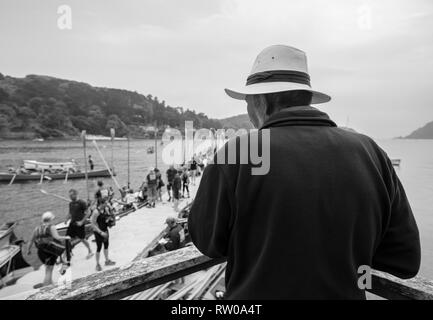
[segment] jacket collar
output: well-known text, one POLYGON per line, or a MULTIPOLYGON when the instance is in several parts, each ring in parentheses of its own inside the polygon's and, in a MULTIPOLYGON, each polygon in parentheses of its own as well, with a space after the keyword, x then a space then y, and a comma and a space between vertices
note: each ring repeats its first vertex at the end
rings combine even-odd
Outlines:
POLYGON ((327 126, 336 127, 337 125, 331 120, 327 114, 313 107, 309 106, 301 106, 297 107, 292 107, 284 109, 277 113, 272 115, 268 118, 260 129, 263 129, 273 127, 296 126, 327 126))

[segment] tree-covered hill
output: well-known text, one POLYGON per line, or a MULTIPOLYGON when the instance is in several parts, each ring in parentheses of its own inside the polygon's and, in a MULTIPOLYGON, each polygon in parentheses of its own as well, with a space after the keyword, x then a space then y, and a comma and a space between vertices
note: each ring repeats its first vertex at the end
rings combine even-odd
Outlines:
POLYGON ((409 139, 433 139, 433 122, 429 122, 424 126, 415 130, 411 134, 404 138, 409 139))
POLYGON ((219 120, 208 118, 205 114, 178 107, 167 106, 164 101, 150 95, 145 96, 139 93, 125 90, 95 87, 85 83, 38 75, 29 75, 23 78, 4 76, 0 72, 0 138, 25 138, 46 137, 64 138, 78 136, 81 130, 87 130, 88 134, 109 135, 109 128, 116 128, 116 136, 125 136, 128 132, 134 137, 147 137, 146 127, 153 126, 156 122, 160 130, 167 126, 183 129, 185 120, 193 120, 195 127, 204 128, 222 128, 219 120))
POLYGON ((245 129, 250 129, 254 128, 254 127, 249 118, 248 114, 242 114, 240 115, 239 115, 223 119, 220 120, 224 128, 245 129))

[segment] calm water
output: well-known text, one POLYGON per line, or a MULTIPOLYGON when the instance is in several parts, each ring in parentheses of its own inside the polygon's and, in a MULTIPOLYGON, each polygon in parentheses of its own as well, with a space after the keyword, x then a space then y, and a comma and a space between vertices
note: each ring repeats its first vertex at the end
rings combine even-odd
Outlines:
MULTIPOLYGON (((402 159, 401 168, 397 170, 409 198, 421 232, 422 250, 423 255, 421 275, 433 279, 433 140, 378 140, 379 145, 386 150, 390 157, 402 159)), ((60 200, 43 195, 37 182, 22 184, 15 184, 11 186, 0 184, 0 223, 15 220, 22 219, 16 230, 18 235, 28 240, 33 229, 39 221, 38 217, 30 218, 36 214, 49 210, 53 211, 57 216, 58 221, 63 220, 67 212, 67 203, 60 200)), ((30 159, 52 161, 61 161, 75 159, 82 164, 83 154, 82 146, 80 141, 53 141, 43 142, 21 141, 0 141, 0 171, 12 166, 16 167, 25 159, 30 159)), ((131 141, 130 165, 131 171, 131 188, 137 188, 144 179, 147 169, 155 164, 155 156, 146 152, 147 147, 154 145, 154 141, 131 141)), ((114 162, 119 183, 124 186, 127 182, 127 141, 114 141, 114 162)), ((78 189, 82 197, 86 198, 85 180, 72 180, 65 184, 59 180, 50 182, 44 182, 42 188, 50 192, 66 196, 69 189, 74 188, 78 189)), ((111 142, 100 141, 98 144, 109 164, 111 160, 111 142)), ((88 154, 92 154, 97 169, 104 167, 94 147, 89 143, 88 154)), ((90 181, 90 193, 93 194, 96 188, 96 179, 90 181)), ((157 166, 164 171, 167 167, 159 157, 157 166)), ((104 180, 108 184, 113 185, 110 178, 104 180)), ((32 257, 31 262, 36 263, 36 258, 32 257)))

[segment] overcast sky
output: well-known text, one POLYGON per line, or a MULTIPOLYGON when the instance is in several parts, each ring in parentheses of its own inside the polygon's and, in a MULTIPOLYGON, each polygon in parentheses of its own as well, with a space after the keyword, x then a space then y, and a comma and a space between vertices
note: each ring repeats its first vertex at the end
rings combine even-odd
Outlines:
POLYGON ((266 46, 274 44, 285 44, 297 47, 307 52, 313 87, 331 95, 333 99, 330 103, 318 106, 342 126, 348 121, 350 127, 377 138, 405 135, 433 119, 433 0, 326 0, 181 0, 93 0, 89 1, 67 0, 0 0, 0 73, 20 77, 29 74, 42 74, 86 82, 92 85, 127 89, 154 95, 173 107, 182 106, 219 118, 246 113, 245 102, 229 99, 222 88, 244 84, 256 55, 266 46), (67 4, 72 8, 72 30, 58 29, 58 5, 67 4))

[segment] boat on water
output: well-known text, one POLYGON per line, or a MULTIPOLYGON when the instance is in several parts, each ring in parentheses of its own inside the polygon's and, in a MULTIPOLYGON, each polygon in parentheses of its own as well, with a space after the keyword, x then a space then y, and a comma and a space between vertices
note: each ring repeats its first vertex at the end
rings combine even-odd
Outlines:
POLYGON ((399 167, 401 163, 401 159, 391 159, 392 165, 398 167, 399 167))
MULTIPOLYGON (((10 183, 13 179, 14 182, 39 181, 42 179, 47 180, 51 180, 66 179, 66 175, 68 180, 71 179, 85 179, 85 172, 81 172, 69 173, 65 172, 57 173, 49 173, 33 172, 25 174, 24 173, 16 174, 8 172, 0 173, 0 182, 6 183, 10 183)), ((88 171, 88 177, 91 178, 110 177, 110 172, 106 169, 102 170, 88 171)), ((114 171, 112 175, 115 175, 114 171)))
POLYGON ((0 288, 7 285, 13 284, 18 279, 33 269, 24 259, 22 255, 21 246, 24 241, 17 239, 13 231, 17 223, 15 222, 9 222, 0 226, 0 288))
MULTIPOLYGON (((86 140, 89 141, 111 141, 112 139, 111 137, 99 135, 86 135, 86 140)), ((113 140, 118 141, 125 141, 128 139, 124 137, 114 137, 113 140)))
POLYGON ((15 222, 7 222, 0 226, 0 248, 1 248, 7 245, 11 242, 11 237, 13 242, 14 239, 13 232, 13 230, 17 223, 15 222))
POLYGON ((7 245, 0 248, 0 288, 15 283, 17 279, 23 276, 27 273, 32 271, 33 269, 24 259, 22 256, 21 245, 14 245, 10 244, 12 245, 7 245))
POLYGON ((74 161, 64 162, 43 162, 32 160, 24 160, 24 168, 27 170, 35 170, 39 171, 48 170, 64 170, 75 169, 77 165, 74 161))

